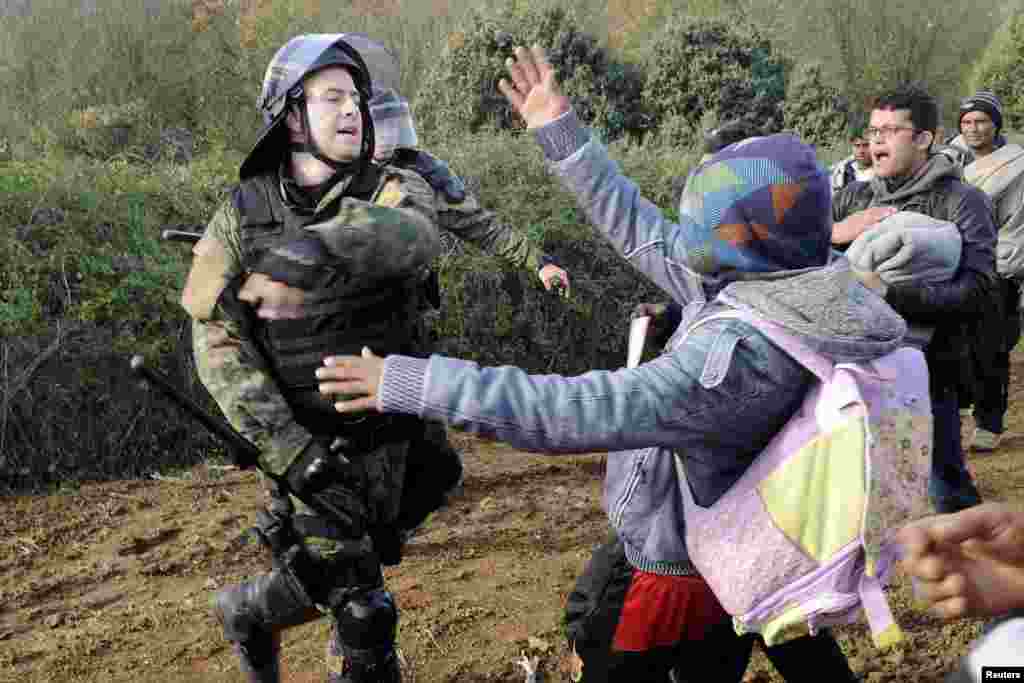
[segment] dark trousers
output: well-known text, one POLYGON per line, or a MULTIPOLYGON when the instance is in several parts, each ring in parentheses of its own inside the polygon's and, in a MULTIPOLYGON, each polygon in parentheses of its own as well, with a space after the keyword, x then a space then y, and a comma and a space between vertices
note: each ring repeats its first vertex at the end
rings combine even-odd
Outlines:
MULTIPOLYGON (((656 612, 672 618, 671 605, 654 604, 659 598, 657 593, 638 594, 634 588, 638 582, 651 579, 628 564, 621 542, 613 535, 597 549, 571 592, 566 609, 565 622, 568 639, 583 663, 582 683, 653 683, 713 681, 724 683, 741 682, 758 635, 736 636, 729 618, 699 577, 684 577, 693 596, 685 605, 686 621, 676 621, 674 638, 667 633, 663 623, 650 623, 649 613, 656 612), (635 645, 623 647, 623 632, 634 635, 657 631, 650 648, 638 649, 635 645), (626 622, 638 618, 642 623, 635 627, 626 622), (642 604, 645 595, 650 596, 651 605, 642 604)), ((839 645, 826 630, 815 635, 802 637, 765 649, 768 658, 789 683, 848 682, 855 678, 839 645)), ((664 577, 680 586, 680 577, 664 577)))
POLYGON ((964 461, 961 436, 958 389, 955 384, 942 384, 940 380, 931 390, 934 438, 932 468, 929 484, 929 492, 937 511, 941 513, 956 512, 981 503, 981 498, 964 461))
MULTIPOLYGON (((787 683, 819 683, 826 680, 843 682, 856 680, 839 645, 826 629, 813 636, 801 637, 764 649, 766 656, 787 683)), ((731 681, 740 681, 748 665, 755 644, 761 637, 751 634, 736 637, 730 620, 717 625, 703 641, 690 644, 682 665, 676 668, 678 683, 709 680, 705 673, 714 673, 714 680, 731 681), (686 662, 701 663, 705 650, 713 652, 714 668, 703 671, 695 664, 689 672, 686 662)))
POLYGON ((402 499, 397 526, 404 530, 413 530, 424 522, 429 515, 444 505, 451 490, 461 480, 463 472, 461 457, 451 444, 444 425, 434 421, 424 421, 422 434, 410 444, 406 465, 402 499))
POLYGON ((1008 407, 1008 400, 1010 373, 1010 353, 1019 341, 1021 334, 1021 318, 1019 310, 1020 288, 1016 281, 999 278, 998 309, 987 316, 979 327, 972 348, 974 416, 978 427, 999 435, 1005 431, 1004 417, 1008 407))
MULTIPOLYGON (((736 636, 731 621, 723 621, 711 629, 703 639, 681 643, 673 648, 658 648, 644 652, 618 652, 610 650, 602 656, 592 651, 583 657, 584 663, 582 683, 670 683, 696 683, 712 680, 723 683, 738 683, 742 680, 759 637, 754 635, 736 636)), ((787 683, 820 683, 824 681, 847 683, 856 680, 840 647, 828 631, 822 631, 814 636, 806 636, 764 649, 767 657, 787 683)))

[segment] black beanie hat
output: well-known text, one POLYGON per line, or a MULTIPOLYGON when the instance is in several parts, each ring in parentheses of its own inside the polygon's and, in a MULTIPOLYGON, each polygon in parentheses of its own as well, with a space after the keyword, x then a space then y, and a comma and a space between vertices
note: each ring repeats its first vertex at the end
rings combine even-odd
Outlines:
POLYGON ((959 111, 958 128, 961 120, 967 113, 978 111, 986 113, 992 120, 998 132, 1002 128, 1003 122, 1001 110, 1002 106, 998 97, 990 91, 978 91, 978 92, 962 101, 959 111))

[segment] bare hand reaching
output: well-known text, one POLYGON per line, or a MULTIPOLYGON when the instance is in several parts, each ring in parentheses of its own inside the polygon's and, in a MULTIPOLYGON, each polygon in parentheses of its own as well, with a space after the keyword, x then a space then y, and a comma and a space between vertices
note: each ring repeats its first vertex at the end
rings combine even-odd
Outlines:
POLYGON ((335 397, 335 409, 340 413, 356 413, 366 411, 378 411, 377 400, 384 367, 384 359, 373 354, 369 348, 364 347, 360 356, 336 356, 325 358, 323 367, 317 369, 316 376, 319 382, 319 390, 322 395, 335 397))
POLYGON ((515 58, 509 58, 506 62, 511 81, 504 79, 500 80, 498 86, 509 102, 525 121, 528 128, 537 128, 550 123, 571 109, 570 101, 561 91, 555 77, 554 69, 548 61, 544 49, 536 45, 530 50, 520 46, 514 49, 515 58))
POLYGON ((901 563, 905 571, 917 580, 916 593, 933 611, 946 618, 969 616, 996 616, 1016 608, 1024 607, 1024 515, 1003 504, 990 504, 970 508, 959 513, 929 517, 909 525, 900 531, 897 538, 906 551, 901 563))

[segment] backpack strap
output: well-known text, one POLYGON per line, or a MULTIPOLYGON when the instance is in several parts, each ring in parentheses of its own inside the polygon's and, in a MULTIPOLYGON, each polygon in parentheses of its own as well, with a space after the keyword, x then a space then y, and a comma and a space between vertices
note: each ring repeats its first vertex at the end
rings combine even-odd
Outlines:
POLYGON ((878 576, 869 576, 866 572, 861 575, 859 585, 859 594, 864 613, 869 625, 874 643, 879 649, 885 649, 902 641, 904 637, 902 631, 894 618, 883 590, 883 586, 878 576))

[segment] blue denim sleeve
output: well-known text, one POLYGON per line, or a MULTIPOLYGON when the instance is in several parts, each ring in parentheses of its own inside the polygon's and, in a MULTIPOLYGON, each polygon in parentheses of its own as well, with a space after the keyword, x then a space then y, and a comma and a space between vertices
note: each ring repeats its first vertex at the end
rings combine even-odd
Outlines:
POLYGON ((625 176, 601 143, 580 132, 581 126, 574 113, 570 113, 535 133, 544 148, 553 169, 565 188, 572 193, 592 224, 632 266, 649 278, 675 301, 686 304, 703 298, 702 278, 686 266, 689 247, 699 241, 699 237, 683 225, 674 223, 666 218, 658 207, 643 197, 635 183, 625 176))
POLYGON ((506 442, 524 450, 564 453, 625 450, 655 446, 680 449, 690 443, 739 439, 737 443, 777 422, 772 416, 779 411, 779 384, 793 384, 789 358, 742 321, 722 321, 703 325, 673 350, 636 368, 611 371, 593 371, 574 377, 529 374, 515 367, 481 367, 475 363, 434 355, 427 361, 389 356, 381 389, 381 409, 415 413, 425 418, 440 420, 455 428, 506 442))

